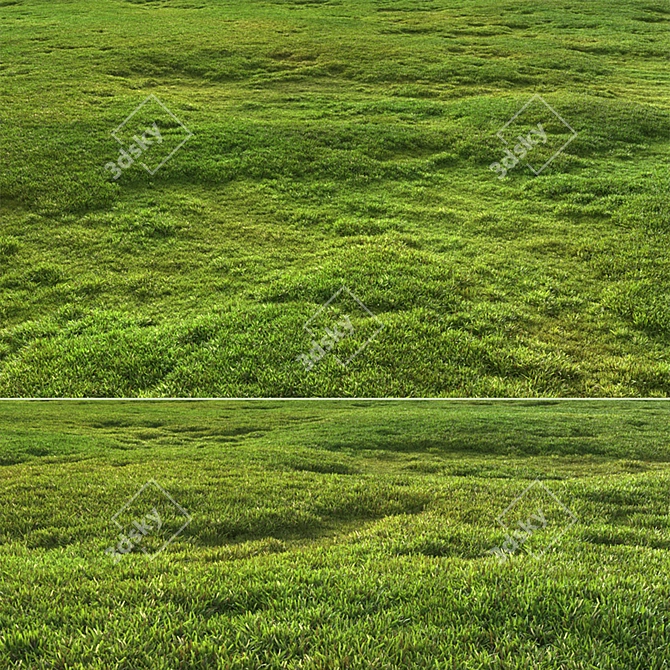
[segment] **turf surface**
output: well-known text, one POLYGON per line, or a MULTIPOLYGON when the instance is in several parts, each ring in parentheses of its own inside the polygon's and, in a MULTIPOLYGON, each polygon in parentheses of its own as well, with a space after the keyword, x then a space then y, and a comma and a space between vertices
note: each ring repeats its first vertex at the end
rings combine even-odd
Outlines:
MULTIPOLYGON (((587 3, 481 0, 163 0, 3 0, 0 5, 3 39, 0 193, 0 396, 667 396, 669 389, 669 290, 670 6, 662 0, 593 0, 587 3), (519 166, 500 181, 488 167, 504 153, 496 132, 537 93, 573 127, 578 135, 538 177, 519 166), (308 373, 296 359, 313 345, 303 325, 342 286, 348 287, 385 327, 346 368, 329 354, 308 373), (116 181, 105 165, 120 156, 114 130, 152 93, 194 134, 154 175, 133 164, 116 181)), ((565 126, 553 124, 552 141, 570 138, 565 126)))
POLYGON ((386 402, 94 402, 35 402, 3 403, 0 414, 0 668, 124 670, 194 668, 388 669, 405 668, 588 670, 666 669, 670 639, 670 433, 666 406, 658 402, 386 402), (166 549, 150 558, 135 548, 116 561, 105 550, 119 541, 112 518, 152 478, 192 517, 190 522, 166 549), (506 533, 495 520, 537 478, 576 516, 575 524, 549 526, 557 541, 542 553, 528 543, 501 562, 489 551, 504 545, 506 533))

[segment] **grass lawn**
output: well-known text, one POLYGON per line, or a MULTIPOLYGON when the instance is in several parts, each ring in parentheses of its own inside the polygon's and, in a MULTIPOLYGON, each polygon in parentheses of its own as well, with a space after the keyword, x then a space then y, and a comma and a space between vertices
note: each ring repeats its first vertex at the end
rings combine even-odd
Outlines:
MULTIPOLYGON (((314 401, 260 402, 13 402, 0 405, 0 668, 128 670, 194 668, 388 669, 407 668, 455 669, 658 670, 667 668, 670 639, 670 430, 666 406, 657 401, 427 402, 314 401), (148 480, 155 480, 190 517, 190 522, 164 550, 144 556, 140 542, 117 559, 105 550, 119 541, 114 515, 125 525, 155 504, 166 529, 173 521, 164 497, 123 508, 148 480), (506 532, 496 520, 502 514, 508 524, 521 506, 505 511, 537 479, 569 512, 543 493, 526 509, 542 509, 547 524, 501 561, 491 550, 506 545, 506 532)), ((160 535, 148 534, 145 548, 160 535)))
MULTIPOLYGON (((0 0, 4 63, 0 67, 0 197, 0 396, 667 396, 670 389, 670 194, 670 7, 666 0, 514 0, 0 0), (578 134, 538 177, 521 164, 500 180, 490 166, 505 154, 497 132, 538 93, 578 134), (135 162, 116 179, 105 165, 119 158, 119 144, 111 134, 152 94, 193 134, 153 175, 135 162), (384 327, 346 367, 338 363, 368 338, 369 313, 351 314, 356 337, 343 340, 309 372, 296 360, 314 345, 303 325, 345 285, 384 327)), ((555 149, 572 136, 551 114, 542 121, 555 149)), ((167 146, 183 131, 170 119, 162 128, 167 146)), ((447 607, 439 616, 459 616, 447 607)))

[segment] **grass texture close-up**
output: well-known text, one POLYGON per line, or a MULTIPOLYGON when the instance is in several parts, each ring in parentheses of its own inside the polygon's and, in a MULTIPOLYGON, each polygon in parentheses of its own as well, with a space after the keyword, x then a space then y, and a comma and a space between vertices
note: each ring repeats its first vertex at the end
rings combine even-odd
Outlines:
POLYGON ((670 632, 670 423, 660 401, 511 401, 290 401, 227 401, 30 401, 2 404, 0 414, 0 667, 15 670, 342 669, 526 670, 662 670, 668 668, 670 632), (129 540, 140 526, 145 538, 129 540))
MULTIPOLYGON (((670 4, 665 0, 1 0, 2 62, 0 70, 0 397, 643 397, 666 397, 670 390, 670 4)), ((230 645, 256 639, 254 608, 275 597, 298 603, 301 584, 283 583, 279 557, 273 594, 256 593, 230 645)), ((398 569, 397 603, 367 593, 361 606, 401 618, 406 582, 400 557, 383 568, 398 569)), ((467 567, 449 576, 462 590, 460 609, 490 588, 467 567)), ((504 611, 518 585, 508 572, 494 590, 504 611)), ((536 584, 535 596, 547 607, 561 607, 560 596, 536 584)), ((621 614, 643 628, 644 616, 631 603, 621 614)), ((364 624, 351 660, 371 644, 364 624)), ((453 603, 435 616, 458 617, 453 603)), ((603 627, 614 613, 597 610, 603 627)), ((217 610, 204 599, 201 616, 217 610)), ((59 570, 47 560, 38 571, 59 570)), ((354 587, 365 593, 364 573, 354 587)), ((185 582, 184 602, 195 596, 185 582)), ((336 637, 340 621, 325 629, 336 637)), ((509 645, 526 643, 510 633, 509 645)))

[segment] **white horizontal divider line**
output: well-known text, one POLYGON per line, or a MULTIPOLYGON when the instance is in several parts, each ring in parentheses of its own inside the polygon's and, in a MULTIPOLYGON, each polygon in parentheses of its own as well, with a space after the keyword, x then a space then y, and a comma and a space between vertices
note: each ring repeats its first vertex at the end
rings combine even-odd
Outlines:
POLYGON ((670 397, 325 397, 311 396, 309 397, 4 397, 0 398, 0 402, 9 401, 24 401, 29 402, 52 401, 113 401, 136 402, 160 402, 175 401, 188 402, 221 401, 239 402, 244 401, 380 401, 399 402, 434 401, 448 402, 455 401, 475 402, 479 401, 496 402, 514 402, 581 401, 604 402, 623 401, 670 401, 670 397))

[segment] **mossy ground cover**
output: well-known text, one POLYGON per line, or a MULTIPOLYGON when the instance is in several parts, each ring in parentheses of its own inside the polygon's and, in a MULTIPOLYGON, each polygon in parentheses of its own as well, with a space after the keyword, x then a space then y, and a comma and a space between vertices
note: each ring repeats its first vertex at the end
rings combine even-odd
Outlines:
POLYGON ((5 402, 0 410, 0 667, 40 669, 310 668, 390 668, 660 670, 666 667, 670 637, 670 425, 661 402, 397 402, 328 401, 262 402, 5 402), (191 516, 191 522, 154 560, 134 549, 116 562, 104 551, 118 539, 112 518, 149 479, 155 479, 191 516), (488 551, 505 541, 497 517, 537 478, 577 517, 554 545, 536 556, 520 548, 503 563, 488 551))
POLYGON ((0 193, 0 396, 666 396, 669 390, 669 287, 670 7, 662 0, 596 0, 580 3, 539 0, 419 0, 241 1, 11 0, 0 3, 3 38, 0 193), (539 177, 519 166, 500 181, 488 167, 504 150, 495 133, 538 93, 574 128, 578 135, 539 177), (308 374, 295 359, 311 347, 303 325, 341 286, 347 286, 385 325, 378 337, 345 368, 329 355, 308 374), (120 155, 111 132, 152 93, 194 134, 153 176, 135 164, 114 180, 104 165, 120 155))

